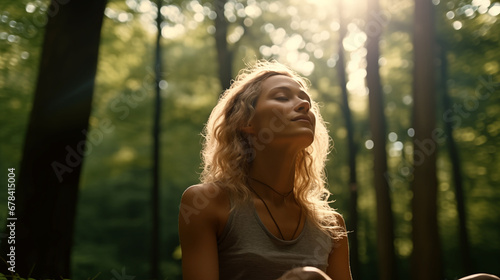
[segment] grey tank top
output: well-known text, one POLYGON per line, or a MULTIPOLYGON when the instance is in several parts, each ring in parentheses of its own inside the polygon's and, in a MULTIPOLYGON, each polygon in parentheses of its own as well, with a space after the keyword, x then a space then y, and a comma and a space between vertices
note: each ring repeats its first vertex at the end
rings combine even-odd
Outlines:
POLYGON ((330 237, 306 219, 305 225, 302 231, 296 239, 288 241, 279 239, 269 232, 260 219, 253 204, 249 202, 236 208, 231 212, 222 234, 218 240, 219 280, 273 280, 278 278, 287 271, 296 267, 313 266, 325 271, 328 265, 328 256, 332 249, 332 241, 330 237))

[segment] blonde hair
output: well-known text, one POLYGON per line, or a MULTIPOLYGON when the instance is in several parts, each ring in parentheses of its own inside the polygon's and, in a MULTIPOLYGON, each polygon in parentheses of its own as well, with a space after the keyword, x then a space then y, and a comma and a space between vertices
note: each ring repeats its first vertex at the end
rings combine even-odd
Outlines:
MULTIPOLYGON (((287 67, 275 61, 258 61, 256 64, 240 71, 230 88, 223 93, 210 116, 203 132, 204 140, 202 152, 203 168, 201 175, 201 182, 215 184, 228 191, 233 200, 240 201, 247 199, 252 195, 247 187, 249 166, 254 157, 255 149, 247 135, 240 130, 253 118, 256 101, 260 94, 262 82, 271 76, 282 75, 290 77, 305 89, 309 89, 309 81, 287 67)), ((338 221, 338 213, 330 207, 328 199, 330 193, 326 187, 325 165, 330 148, 330 138, 324 121, 321 116, 318 104, 312 100, 311 110, 316 117, 316 126, 313 144, 299 152, 296 162, 294 193, 296 200, 316 226, 329 233, 336 241, 346 234, 338 221)))

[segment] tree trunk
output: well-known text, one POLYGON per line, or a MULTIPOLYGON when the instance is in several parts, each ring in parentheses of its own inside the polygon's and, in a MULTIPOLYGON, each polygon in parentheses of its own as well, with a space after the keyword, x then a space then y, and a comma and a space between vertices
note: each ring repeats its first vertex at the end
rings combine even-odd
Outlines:
POLYGON ((414 153, 413 157, 414 163, 413 199, 412 204, 413 218, 412 222, 413 232, 412 279, 417 280, 435 280, 442 279, 440 246, 438 230, 437 213, 437 187, 436 164, 437 145, 435 140, 436 104, 436 95, 434 69, 435 65, 434 42, 434 34, 433 5, 431 1, 425 0, 415 0, 414 31, 414 68, 413 95, 414 107, 413 125, 415 132, 413 143, 414 147, 414 153))
POLYGON ((384 100, 381 88, 381 84, 379 70, 379 38, 382 31, 382 26, 379 20, 375 16, 380 15, 379 4, 377 0, 368 0, 367 36, 367 76, 366 80, 369 91, 369 107, 370 129, 374 145, 373 150, 374 162, 373 166, 374 176, 374 183, 376 194, 377 232, 377 238, 379 270, 379 278, 388 280, 397 279, 397 274, 394 244, 393 218, 392 214, 390 192, 388 183, 386 179, 387 169, 386 138, 386 128, 384 112, 384 100))
POLYGON ((12 217, 18 218, 11 222, 15 224, 15 244, 2 243, 2 257, 15 252, 15 268, 0 261, 1 272, 10 273, 14 271, 22 277, 61 279, 70 277, 70 259, 74 228, 75 212, 77 202, 78 186, 84 156, 92 152, 93 145, 113 129, 109 123, 101 124, 98 131, 93 131, 89 138, 93 137, 94 142, 86 141, 96 70, 101 28, 106 1, 59 1, 53 0, 49 8, 38 79, 35 91, 34 100, 26 135, 22 160, 16 188, 16 211, 12 217))
POLYGON ((215 29, 216 27, 215 36, 218 62, 219 70, 219 78, 222 90, 229 88, 232 78, 232 53, 229 49, 227 41, 227 37, 228 29, 229 24, 224 14, 224 7, 227 1, 228 0, 214 0, 215 9, 217 16, 215 20, 215 29))
MULTIPOLYGON (((337 62, 337 72, 342 94, 342 112, 345 120, 345 124, 347 131, 349 175, 349 188, 350 194, 349 219, 347 224, 348 230, 352 232, 349 237, 350 249, 350 262, 353 279, 359 279, 360 265, 359 256, 358 225, 358 212, 357 208, 358 196, 357 185, 356 162, 356 147, 354 141, 354 130, 351 113, 349 105, 347 89, 346 86, 347 82, 345 70, 345 53, 343 43, 346 33, 345 21, 341 12, 339 13, 340 23, 338 51, 339 58, 337 62)), ((342 1, 338 1, 338 10, 342 12, 343 8, 342 1)))
MULTIPOLYGON (((463 271, 463 275, 469 275, 473 273, 473 263, 470 254, 469 241, 466 223, 465 199, 461 169, 461 163, 458 149, 453 137, 453 128, 451 122, 444 122, 444 127, 447 143, 448 152, 452 166, 452 174, 455 187, 455 195, 457 203, 457 207, 459 227, 459 245, 461 252, 461 262, 463 271)), ((452 110, 452 103, 448 93, 447 81, 448 77, 446 52, 445 48, 442 44, 440 47, 440 71, 441 69, 440 79, 443 108, 444 112, 452 110)))
POLYGON ((151 279, 156 280, 160 279, 160 271, 159 269, 160 263, 160 208, 159 210, 160 188, 159 186, 160 182, 160 154, 161 114, 161 92, 160 83, 162 79, 161 75, 162 71, 161 50, 161 28, 162 18, 161 9, 163 0, 157 0, 157 17, 156 22, 157 30, 155 62, 154 61, 155 77, 155 100, 154 113, 153 136, 153 168, 152 172, 153 182, 151 193, 152 226, 151 239, 151 279))

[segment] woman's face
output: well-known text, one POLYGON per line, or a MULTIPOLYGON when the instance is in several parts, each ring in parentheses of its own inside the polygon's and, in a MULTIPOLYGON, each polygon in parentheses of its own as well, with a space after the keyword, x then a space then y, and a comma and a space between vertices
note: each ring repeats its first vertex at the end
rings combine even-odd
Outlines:
POLYGON ((299 145, 303 148, 307 147, 313 142, 316 120, 315 116, 311 110, 311 101, 310 97, 304 88, 292 78, 282 75, 276 75, 268 78, 262 82, 261 88, 261 92, 257 100, 255 108, 255 114, 245 131, 257 138, 256 140, 263 144, 278 143, 293 143, 299 145))

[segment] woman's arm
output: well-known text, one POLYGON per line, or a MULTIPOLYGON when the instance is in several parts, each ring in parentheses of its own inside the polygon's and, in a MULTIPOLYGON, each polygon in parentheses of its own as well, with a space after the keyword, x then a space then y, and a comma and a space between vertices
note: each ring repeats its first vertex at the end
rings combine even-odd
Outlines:
MULTIPOLYGON (((348 239, 346 235, 339 241, 334 245, 329 257, 328 262, 327 275, 334 280, 352 280, 349 261, 349 254, 348 239)), ((345 229, 345 222, 341 215, 338 215, 339 222, 341 226, 345 229)))
POLYGON ((221 207, 216 194, 214 197, 213 186, 205 185, 196 185, 187 189, 182 196, 179 217, 179 232, 182 255, 182 271, 184 280, 197 280, 201 279, 212 280, 218 280, 219 276, 218 265, 217 235, 219 228, 219 224, 221 211, 221 207))

